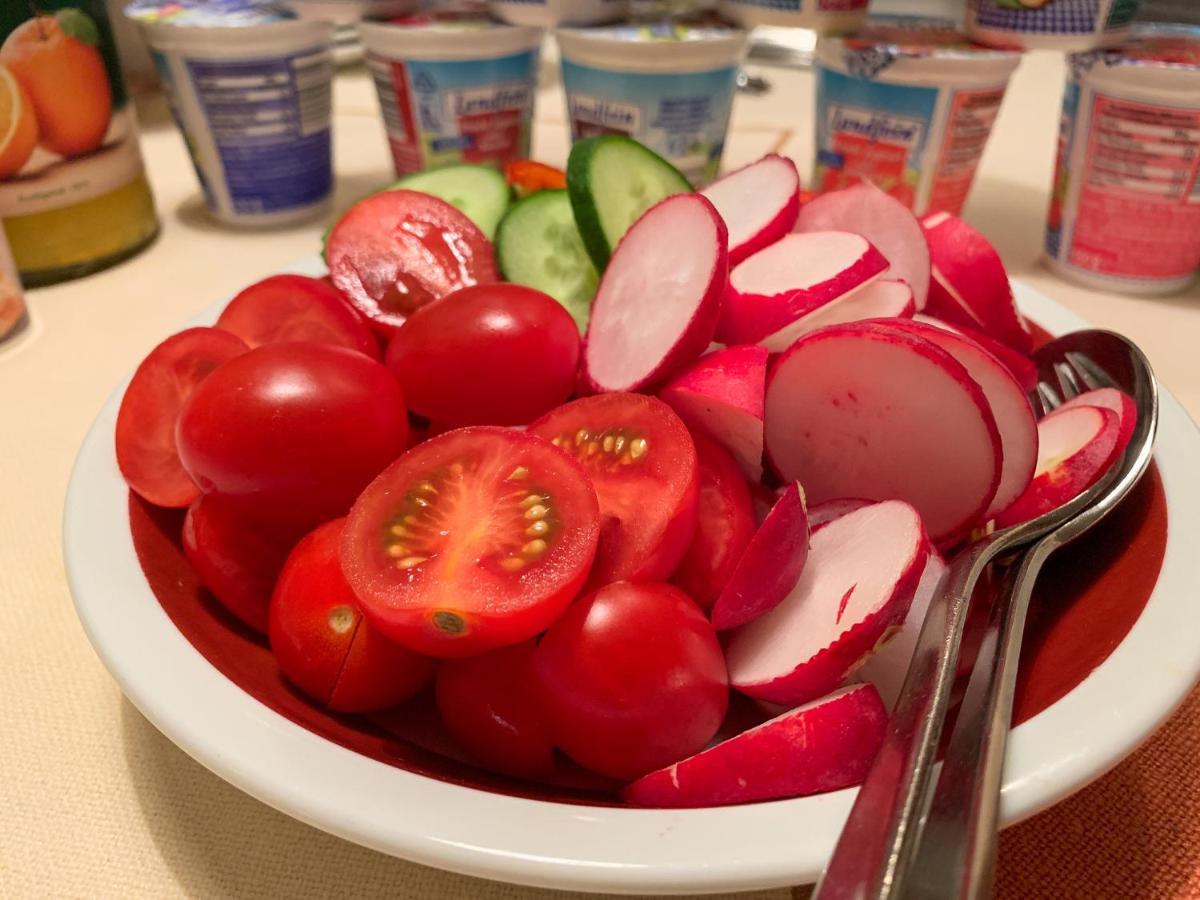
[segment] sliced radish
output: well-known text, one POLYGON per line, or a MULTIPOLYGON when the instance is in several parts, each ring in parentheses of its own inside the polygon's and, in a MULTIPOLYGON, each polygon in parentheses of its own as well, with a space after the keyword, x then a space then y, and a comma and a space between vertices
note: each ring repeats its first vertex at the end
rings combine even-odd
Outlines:
POLYGON ((834 301, 824 304, 793 322, 791 326, 762 341, 762 346, 773 352, 781 352, 799 337, 826 326, 877 318, 910 318, 915 312, 912 289, 904 281, 876 280, 834 301))
POLYGON ((800 180, 795 164, 791 159, 774 154, 768 154, 756 162, 727 174, 700 192, 711 201, 725 222, 729 233, 730 265, 734 265, 789 233, 796 221, 800 205, 800 180))
POLYGON ((864 780, 884 737, 888 715, 877 692, 872 685, 859 684, 848 687, 783 714, 671 766, 644 776, 627 786, 621 794, 626 801, 646 806, 680 808, 716 806, 809 795, 856 785, 864 780))
POLYGON ((878 322, 861 322, 829 327, 801 338, 781 357, 769 373, 765 413, 766 455, 781 479, 801 481, 812 504, 847 496, 873 500, 902 499, 916 506, 935 541, 942 542, 961 535, 978 523, 994 497, 1002 469, 1000 436, 986 397, 961 363, 931 342, 878 322))
POLYGON ((1100 388, 1085 392, 1062 404, 1057 411, 1083 406, 1093 406, 1109 409, 1117 415, 1120 421, 1120 430, 1118 438, 1118 452, 1122 452, 1129 442, 1137 423, 1137 409, 1135 401, 1127 394, 1115 388, 1100 388))
POLYGON ((1025 392, 1007 368, 993 355, 968 337, 922 323, 898 321, 892 327, 904 330, 930 341, 949 353, 964 366, 971 377, 981 388, 991 408, 1001 438, 1002 464, 1000 483, 984 517, 991 518, 1013 503, 1023 492, 1032 478, 1037 458, 1038 439, 1037 422, 1033 409, 1025 392))
POLYGON ((1033 479, 1022 496, 996 519, 997 527, 1006 527, 1033 519, 1064 504, 1099 480, 1120 451, 1121 419, 1111 409, 1087 405, 1055 411, 1038 422, 1039 447, 1036 470, 1033 479))
POLYGON ((918 313, 912 317, 914 321, 926 324, 969 337, 997 358, 1011 373, 1026 393, 1033 391, 1038 383, 1038 373, 1036 363, 1025 353, 1019 352, 975 329, 960 325, 953 325, 941 319, 927 314, 918 313))
POLYGON ((903 622, 931 549, 920 515, 911 505, 898 501, 889 501, 868 506, 830 523, 812 536, 809 556, 799 582, 779 606, 733 633, 725 649, 731 685, 752 697, 792 706, 833 691, 890 630, 903 622))
POLYGON ((1032 335, 1016 306, 1008 276, 1000 256, 984 236, 957 217, 943 211, 925 216, 920 222, 928 241, 932 265, 932 278, 928 307, 932 313, 952 323, 977 329, 1023 353, 1032 351, 1032 335))
POLYGON ((768 351, 758 346, 746 345, 732 347, 708 353, 663 388, 658 396, 672 407, 689 428, 707 435, 730 451, 747 476, 755 482, 762 478, 763 414, 768 351))
POLYGON ((849 188, 820 195, 803 205, 794 230, 800 232, 843 230, 864 235, 891 263, 885 278, 904 280, 911 286, 917 308, 924 309, 930 284, 930 253, 920 223, 905 205, 873 185, 865 182, 849 188))
POLYGON ((808 510, 810 528, 812 532, 850 513, 876 502, 858 498, 836 498, 812 506, 808 510))
POLYGON ((792 483, 784 487, 774 505, 747 545, 731 575, 712 608, 711 619, 713 626, 719 630, 730 629, 749 622, 778 605, 795 586, 801 576, 808 555, 809 527, 804 497, 799 485, 792 483))
POLYGON ((854 678, 874 684, 889 710, 893 707, 902 687, 930 603, 948 566, 935 551, 930 556, 922 573, 904 622, 890 637, 885 635, 883 641, 854 674, 854 678))
POLYGON ((730 271, 729 286, 717 333, 718 339, 728 344, 755 343, 788 346, 788 328, 798 319, 818 308, 850 293, 879 277, 887 267, 887 261, 869 241, 859 235, 841 231, 824 231, 805 234, 790 234, 743 261, 730 271))
POLYGON ((666 379, 700 355, 713 339, 728 271, 727 229, 710 201, 694 193, 668 197, 644 213, 624 235, 613 254, 601 280, 592 308, 584 353, 584 372, 588 385, 597 392, 634 390, 666 379))

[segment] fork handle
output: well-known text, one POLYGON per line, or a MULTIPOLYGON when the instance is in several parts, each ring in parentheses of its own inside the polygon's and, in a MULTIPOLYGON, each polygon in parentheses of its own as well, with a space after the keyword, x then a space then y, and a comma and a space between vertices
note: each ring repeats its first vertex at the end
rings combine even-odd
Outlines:
POLYGON ((1032 590, 1044 562, 1058 545, 1050 539, 1039 541, 1008 571, 1005 586, 995 597, 975 664, 952 733, 914 867, 912 882, 907 896, 924 900, 983 898, 990 896, 994 874, 1001 782, 1023 632, 1032 590))
POLYGON ((880 749, 855 802, 829 864, 814 896, 814 900, 881 900, 901 897, 931 797, 931 774, 951 692, 970 597, 983 570, 1001 548, 1002 541, 986 539, 973 544, 955 558, 931 600, 902 689, 880 749))

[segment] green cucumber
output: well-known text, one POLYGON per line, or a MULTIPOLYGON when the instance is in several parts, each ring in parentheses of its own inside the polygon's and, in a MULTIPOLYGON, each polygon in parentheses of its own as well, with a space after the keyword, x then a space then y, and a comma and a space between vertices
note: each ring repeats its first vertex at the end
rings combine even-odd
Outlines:
POLYGON ((556 299, 573 317, 582 333, 586 331, 591 303, 597 287, 598 275, 577 230, 567 190, 538 191, 520 200, 511 207, 499 224, 496 235, 496 257, 503 279, 537 289, 556 299))
POLYGON ((566 171, 567 189, 579 233, 597 269, 603 271, 617 243, 629 227, 651 206, 671 195, 692 192, 693 188, 684 176, 668 162, 638 142, 621 135, 601 135, 580 140, 572 147, 566 171))

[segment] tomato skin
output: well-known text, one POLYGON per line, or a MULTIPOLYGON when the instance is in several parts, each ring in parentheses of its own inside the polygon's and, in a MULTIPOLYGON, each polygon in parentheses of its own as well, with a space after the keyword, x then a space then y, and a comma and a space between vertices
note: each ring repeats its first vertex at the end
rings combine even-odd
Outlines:
POLYGON ((234 297, 219 316, 215 327, 237 334, 252 348, 267 343, 290 341, 326 343, 359 351, 377 360, 381 356, 378 342, 364 321, 333 286, 325 280, 292 274, 282 274, 269 277, 247 287, 234 297))
POLYGON ((269 605, 269 635, 271 648, 284 675, 311 698, 334 711, 350 713, 375 711, 391 707, 415 695, 433 679, 435 663, 383 639, 363 617, 358 602, 342 574, 338 555, 344 524, 343 518, 324 524, 299 541, 284 565, 269 605))
POLYGON ((362 488, 405 449, 409 426, 401 389, 386 368, 358 352, 325 344, 280 343, 263 345, 221 367, 195 391, 181 413, 178 424, 178 442, 183 465, 203 491, 221 494, 240 515, 259 521, 289 523, 303 529, 345 514, 362 488))
POLYGON ((510 425, 527 423, 566 401, 572 392, 577 374, 580 351, 579 331, 565 308, 546 294, 520 285, 498 284, 467 287, 422 308, 412 315, 389 343, 385 362, 400 381, 413 411, 434 421, 454 426, 479 424, 510 425))
POLYGON ((552 738, 557 746, 576 762, 602 775, 631 780, 700 751, 715 734, 728 708, 728 679, 723 655, 714 630, 694 602, 676 588, 665 584, 616 582, 581 598, 545 633, 534 655, 534 668, 540 682, 552 738))
POLYGON ((436 699, 442 721, 457 740, 488 768, 499 773, 528 778, 543 776, 555 770, 555 760, 533 669, 534 640, 463 659, 445 661, 440 666, 436 682, 436 699))
POLYGON ((476 426, 447 432, 408 451, 367 486, 351 509, 342 546, 342 567, 368 618, 385 636, 417 652, 440 658, 457 658, 524 641, 541 632, 560 615, 581 588, 593 560, 599 533, 599 513, 595 493, 580 465, 547 442, 523 432, 488 426, 476 426))
POLYGON ((381 192, 359 201, 335 224, 329 235, 326 252, 332 283, 381 336, 391 336, 416 309, 466 286, 499 281, 492 244, 471 220, 447 202, 420 192, 399 189, 381 192))
POLYGON ((115 427, 115 441, 118 466, 129 487, 150 503, 163 507, 180 508, 189 506, 201 493, 180 462, 176 439, 176 424, 180 411, 198 384, 223 363, 247 352, 248 346, 237 336, 215 328, 199 327, 185 330, 166 339, 152 350, 137 368, 123 396, 115 427))
POLYGON ((300 536, 289 529, 267 528, 239 517, 220 496, 210 494, 199 497, 189 508, 182 527, 182 543, 189 563, 209 592, 232 614, 249 627, 260 633, 266 634, 269 602, 279 573, 290 551, 300 536))
POLYGON ((594 587, 620 580, 665 580, 675 570, 687 550, 695 530, 698 486, 696 449, 688 429, 669 406, 657 398, 640 394, 615 392, 578 399, 562 406, 532 423, 527 431, 558 443, 583 462, 599 497, 602 523, 601 541, 588 585, 594 587), (611 433, 625 438, 624 450, 615 442, 611 452, 604 450, 604 438, 611 433), (646 452, 623 463, 634 451, 632 440, 643 439, 646 452))
POLYGON ((729 580, 756 530, 756 521, 750 490, 740 468, 728 451, 703 436, 694 435, 699 466, 698 475, 699 488, 697 510, 697 526, 691 543, 671 580, 708 612, 729 580))

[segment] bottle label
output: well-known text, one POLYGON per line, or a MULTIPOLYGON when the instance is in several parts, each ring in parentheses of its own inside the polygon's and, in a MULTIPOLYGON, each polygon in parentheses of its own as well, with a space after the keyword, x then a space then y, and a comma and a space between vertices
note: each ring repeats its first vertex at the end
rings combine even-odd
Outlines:
POLYGON ((1085 35, 1122 28, 1129 24, 1137 10, 1139 0, 972 0, 977 25, 984 27, 1051 36, 1070 36, 1085 35))

